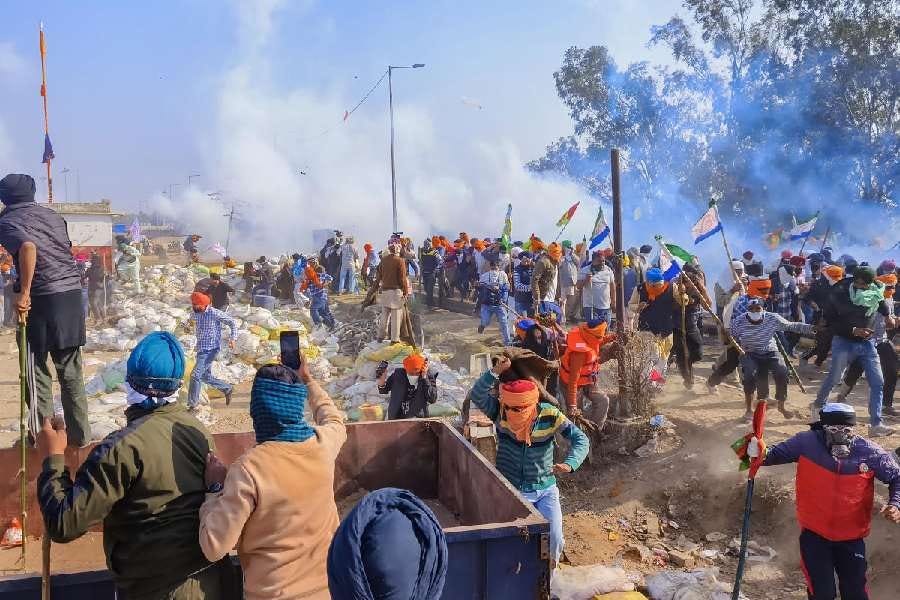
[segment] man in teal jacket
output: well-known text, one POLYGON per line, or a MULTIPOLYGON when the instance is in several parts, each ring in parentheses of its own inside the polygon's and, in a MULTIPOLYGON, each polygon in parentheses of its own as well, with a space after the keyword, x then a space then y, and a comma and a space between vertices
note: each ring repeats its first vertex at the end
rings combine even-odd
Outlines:
POLYGON ((550 547, 554 569, 560 558, 564 543, 560 499, 555 475, 573 472, 581 465, 589 450, 589 441, 586 435, 577 427, 554 405, 540 401, 538 387, 530 380, 501 381, 501 377, 511 366, 510 358, 501 355, 495 366, 480 377, 471 391, 471 400, 496 424, 498 443, 497 468, 550 523, 550 547), (554 436, 560 432, 572 445, 563 463, 554 464, 554 436))

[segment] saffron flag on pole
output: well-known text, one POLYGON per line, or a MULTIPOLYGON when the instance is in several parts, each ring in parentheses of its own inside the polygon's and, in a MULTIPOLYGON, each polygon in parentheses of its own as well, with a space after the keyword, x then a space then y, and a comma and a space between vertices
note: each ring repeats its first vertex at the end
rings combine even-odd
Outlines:
POLYGON ((793 226, 790 232, 790 240, 794 241, 807 238, 811 233, 815 226, 818 216, 818 212, 815 215, 806 221, 800 222, 798 223, 795 218, 792 217, 793 222, 793 226))
POLYGON ((598 207, 598 213, 592 233, 589 248, 589 250, 593 250, 597 246, 601 244, 610 234, 610 229, 603 215, 602 206, 598 207))
POLYGON ((694 243, 696 244, 714 235, 722 230, 722 226, 715 203, 710 203, 710 207, 692 228, 692 234, 694 239, 694 243))
POLYGON ((502 243, 509 246, 511 238, 511 230, 512 226, 511 221, 512 208, 512 204, 510 203, 507 208, 504 224, 501 236, 502 243))
POLYGON ((562 227, 566 226, 574 215, 580 203, 581 202, 577 202, 569 208, 562 216, 556 224, 557 227, 562 227))
POLYGON ((663 272, 664 280, 669 282, 680 274, 684 265, 693 260, 693 256, 688 252, 682 248, 674 244, 664 243, 661 236, 655 236, 660 246, 660 268, 663 272))

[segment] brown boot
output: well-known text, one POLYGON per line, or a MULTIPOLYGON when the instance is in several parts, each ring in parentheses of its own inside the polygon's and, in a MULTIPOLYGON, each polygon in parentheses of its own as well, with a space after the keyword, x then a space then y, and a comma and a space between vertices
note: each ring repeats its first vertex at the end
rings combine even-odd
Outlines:
POLYGON ((789 420, 797 417, 797 412, 787 409, 783 400, 777 404, 777 410, 783 415, 785 419, 789 420))

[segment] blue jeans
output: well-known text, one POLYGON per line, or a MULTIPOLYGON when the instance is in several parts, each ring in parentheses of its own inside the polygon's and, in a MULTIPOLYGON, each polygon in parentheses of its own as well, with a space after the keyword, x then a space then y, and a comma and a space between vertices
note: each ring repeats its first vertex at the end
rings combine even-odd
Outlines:
POLYGON ((210 350, 202 351, 197 352, 195 365, 190 378, 188 396, 188 408, 196 407, 199 402, 201 383, 207 384, 217 389, 225 394, 231 393, 232 386, 212 376, 211 371, 211 367, 219 352, 218 348, 210 350))
POLYGON ((481 313, 481 318, 480 323, 481 327, 486 328, 490 323, 492 316, 496 316, 504 345, 509 346, 511 342, 507 318, 506 309, 502 306, 498 306, 481 305, 480 309, 481 313))
POLYGON ((855 361, 863 368, 869 387, 869 410, 870 426, 880 425, 882 421, 882 397, 884 382, 881 370, 880 360, 873 340, 853 340, 839 335, 835 335, 832 342, 832 360, 829 372, 818 393, 815 403, 818 407, 824 406, 832 389, 841 379, 846 368, 855 361))
POLYGON ((520 315, 525 316, 532 318, 534 317, 533 303, 530 298, 528 301, 520 301, 519 299, 515 299, 515 309, 520 315))
POLYGON ((552 559, 558 564, 564 546, 563 523, 558 485, 554 484, 546 489, 529 492, 520 492, 524 498, 530 502, 550 523, 550 532, 549 547, 552 559))
POLYGON ((340 271, 339 282, 339 292, 342 293, 346 292, 351 293, 357 293, 357 283, 354 270, 351 266, 343 269, 340 271))
POLYGON ((328 305, 327 297, 312 297, 310 304, 310 312, 312 320, 316 326, 320 325, 323 323, 330 328, 334 328, 335 324, 335 321, 328 305))
POLYGON ((583 319, 586 321, 597 319, 610 323, 612 314, 610 309, 587 307, 583 307, 583 319))

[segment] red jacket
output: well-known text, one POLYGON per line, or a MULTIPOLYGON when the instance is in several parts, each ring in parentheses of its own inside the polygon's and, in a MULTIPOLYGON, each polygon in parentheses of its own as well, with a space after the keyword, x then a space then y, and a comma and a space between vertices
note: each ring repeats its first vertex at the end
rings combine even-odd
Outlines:
POLYGON ((874 499, 874 478, 889 485, 889 503, 900 508, 900 467, 890 454, 876 444, 860 437, 854 438, 849 458, 836 460, 826 446, 824 432, 820 427, 813 430, 802 432, 769 449, 764 465, 775 465, 793 462, 798 463, 796 482, 797 517, 801 527, 832 541, 844 541, 865 538, 870 531, 874 499))

